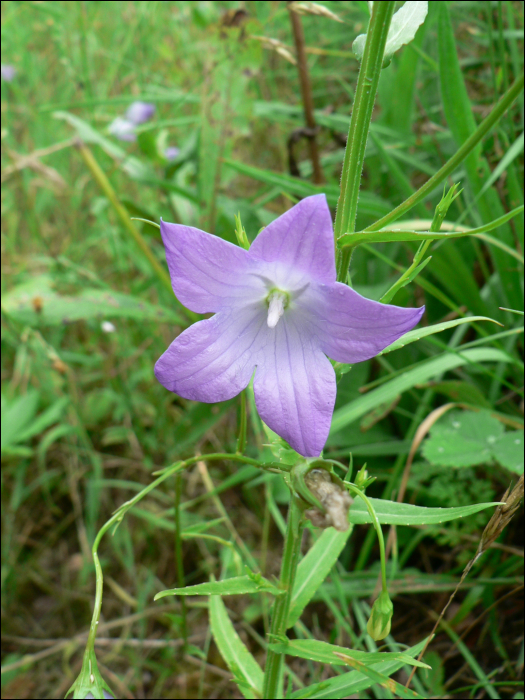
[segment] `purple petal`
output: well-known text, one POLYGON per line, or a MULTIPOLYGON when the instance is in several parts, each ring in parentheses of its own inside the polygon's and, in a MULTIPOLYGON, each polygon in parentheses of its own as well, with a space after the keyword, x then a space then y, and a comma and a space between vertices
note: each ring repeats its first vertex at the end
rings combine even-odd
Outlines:
POLYGON ((249 274, 251 263, 247 251, 224 240, 195 228, 177 224, 167 223, 161 220, 161 231, 173 289, 180 302, 196 313, 216 312, 240 303, 244 303, 253 298, 253 288, 262 286, 259 280, 249 274))
POLYGON ((184 398, 208 403, 222 401, 232 398, 247 386, 253 373, 256 353, 264 339, 267 331, 265 310, 261 309, 255 314, 252 308, 239 311, 223 312, 193 325, 180 334, 155 364, 155 376, 169 390, 178 394, 184 398))
POLYGON ((336 281, 333 228, 330 213, 324 193, 305 198, 291 209, 267 226, 256 238, 249 251, 251 257, 268 262, 279 262, 287 264, 302 272, 308 273, 313 279, 329 284, 336 281))
POLYGON ((129 106, 126 112, 126 119, 135 125, 139 125, 146 122, 151 119, 156 109, 154 104, 139 101, 135 101, 129 106))
POLYGON ((307 457, 318 456, 322 451, 329 432, 336 394, 335 373, 329 361, 317 346, 316 340, 302 330, 289 318, 281 321, 270 331, 274 334, 272 345, 265 347, 257 365, 254 383, 255 400, 259 414, 264 422, 275 432, 287 441, 295 451, 307 457))
POLYGON ((414 327, 420 320, 424 312, 424 308, 405 308, 383 304, 365 298, 346 285, 338 283, 329 286, 321 285, 311 286, 299 301, 299 305, 309 309, 321 349, 331 358, 339 362, 350 363, 359 362, 372 358, 385 348, 414 327))
POLYGON ((7 64, 0 64, 1 78, 6 82, 12 82, 17 74, 17 70, 14 66, 7 64))
POLYGON ((120 140, 131 142, 136 140, 135 127, 133 123, 121 117, 116 117, 108 128, 109 133, 110 133, 120 140))
POLYGON ((170 146, 172 147, 167 147, 164 152, 164 154, 165 158, 169 161, 176 159, 180 152, 180 149, 174 146, 170 146))

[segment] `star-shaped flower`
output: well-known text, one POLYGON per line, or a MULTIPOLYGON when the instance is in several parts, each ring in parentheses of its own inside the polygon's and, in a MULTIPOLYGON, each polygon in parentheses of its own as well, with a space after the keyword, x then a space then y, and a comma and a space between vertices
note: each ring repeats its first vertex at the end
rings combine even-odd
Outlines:
POLYGON ((333 228, 330 214, 324 194, 304 199, 265 228, 247 250, 192 227, 161 222, 161 231, 174 292, 181 303, 196 313, 215 312, 211 318, 197 322, 179 335, 155 364, 155 376, 169 390, 185 398, 205 402, 218 402, 232 398, 247 386, 255 370, 254 391, 257 408, 263 421, 304 457, 319 456, 328 436, 336 395, 336 374, 328 358, 348 364, 363 361, 374 356, 417 324, 425 310, 384 305, 365 298, 346 285, 336 282, 333 228))

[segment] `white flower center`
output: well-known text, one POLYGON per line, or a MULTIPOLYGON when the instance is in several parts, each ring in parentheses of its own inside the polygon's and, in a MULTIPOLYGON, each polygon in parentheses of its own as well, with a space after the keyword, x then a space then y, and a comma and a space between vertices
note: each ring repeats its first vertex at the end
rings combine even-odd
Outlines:
POLYGON ((288 295, 279 291, 272 291, 267 299, 268 303, 268 309, 267 324, 269 328, 275 328, 279 320, 283 314, 288 301, 288 295))

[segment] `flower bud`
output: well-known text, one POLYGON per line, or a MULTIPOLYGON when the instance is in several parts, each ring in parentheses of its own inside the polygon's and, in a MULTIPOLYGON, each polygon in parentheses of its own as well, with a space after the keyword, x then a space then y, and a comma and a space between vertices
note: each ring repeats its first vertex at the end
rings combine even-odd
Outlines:
POLYGON ((367 624, 367 630, 369 635, 376 641, 384 639, 390 632, 391 624, 391 620, 393 613, 393 605, 386 590, 382 592, 374 602, 369 620, 367 624))

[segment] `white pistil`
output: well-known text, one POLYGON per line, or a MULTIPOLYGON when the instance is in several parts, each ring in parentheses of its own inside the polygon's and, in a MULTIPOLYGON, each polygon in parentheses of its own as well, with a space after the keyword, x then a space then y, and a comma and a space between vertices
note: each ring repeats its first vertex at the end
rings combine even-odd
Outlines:
POLYGON ((273 291, 268 298, 268 309, 267 324, 269 328, 275 328, 284 311, 287 300, 287 295, 278 291, 273 291))

